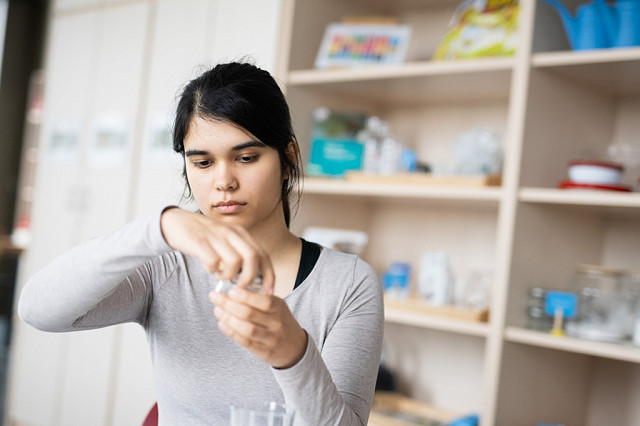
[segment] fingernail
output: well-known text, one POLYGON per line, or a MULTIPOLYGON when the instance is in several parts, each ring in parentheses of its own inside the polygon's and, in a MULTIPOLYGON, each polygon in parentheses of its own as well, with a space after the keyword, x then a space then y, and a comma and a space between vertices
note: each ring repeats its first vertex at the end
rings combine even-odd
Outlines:
POLYGON ((218 318, 220 317, 222 313, 222 309, 216 306, 214 309, 214 315, 218 318))
POLYGON ((216 303, 217 303, 219 299, 219 295, 217 292, 213 291, 212 290, 209 294, 209 298, 211 302, 216 303))
POLYGON ((228 295, 231 297, 236 299, 240 297, 241 294, 239 289, 235 288, 233 288, 229 291, 228 295))

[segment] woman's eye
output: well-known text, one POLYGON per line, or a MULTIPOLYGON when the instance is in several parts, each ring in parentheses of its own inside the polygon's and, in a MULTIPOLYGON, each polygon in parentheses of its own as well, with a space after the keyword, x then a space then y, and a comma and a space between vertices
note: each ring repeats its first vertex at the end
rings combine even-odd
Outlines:
POLYGON ((256 161, 258 157, 257 155, 252 155, 254 156, 242 156, 238 158, 238 161, 242 163, 250 163, 256 161))
POLYGON ((211 161, 209 160, 201 160, 199 161, 193 161, 194 166, 201 168, 203 168, 208 167, 211 163, 211 161))

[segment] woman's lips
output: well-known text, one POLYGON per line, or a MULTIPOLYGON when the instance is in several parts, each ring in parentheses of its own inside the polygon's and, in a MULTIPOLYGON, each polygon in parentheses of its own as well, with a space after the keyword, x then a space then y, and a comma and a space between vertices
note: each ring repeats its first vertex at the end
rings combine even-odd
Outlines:
POLYGON ((234 201, 230 201, 228 202, 224 202, 218 203, 214 205, 214 209, 219 213, 224 214, 231 214, 240 212, 242 208, 247 204, 243 203, 234 201))

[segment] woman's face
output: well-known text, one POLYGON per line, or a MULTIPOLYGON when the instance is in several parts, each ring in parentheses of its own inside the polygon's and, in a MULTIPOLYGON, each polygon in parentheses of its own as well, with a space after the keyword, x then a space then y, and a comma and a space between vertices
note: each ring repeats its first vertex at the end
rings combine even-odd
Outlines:
POLYGON ((251 135, 228 123, 196 117, 190 124, 187 136, 184 141, 186 173, 194 198, 202 213, 207 216, 242 226, 250 231, 259 226, 272 227, 280 221, 284 224, 284 215, 281 201, 282 181, 281 165, 278 152, 251 135))

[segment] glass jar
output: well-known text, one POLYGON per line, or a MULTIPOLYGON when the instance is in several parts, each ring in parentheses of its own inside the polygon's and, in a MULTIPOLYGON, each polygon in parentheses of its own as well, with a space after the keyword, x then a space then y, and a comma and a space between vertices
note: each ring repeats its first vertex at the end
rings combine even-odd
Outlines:
POLYGON ((640 270, 626 270, 622 279, 622 293, 626 316, 625 330, 628 337, 635 345, 640 345, 640 270))
POLYGON ((621 271, 593 265, 579 265, 574 272, 571 284, 571 289, 578 297, 578 308, 576 318, 567 324, 567 334, 581 338, 601 341, 614 342, 622 341, 628 333, 628 324, 626 310, 623 302, 622 281, 623 275, 621 271))

